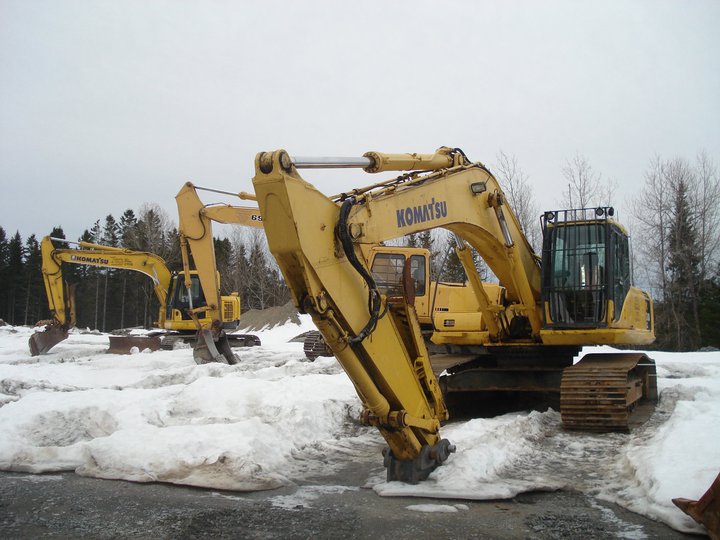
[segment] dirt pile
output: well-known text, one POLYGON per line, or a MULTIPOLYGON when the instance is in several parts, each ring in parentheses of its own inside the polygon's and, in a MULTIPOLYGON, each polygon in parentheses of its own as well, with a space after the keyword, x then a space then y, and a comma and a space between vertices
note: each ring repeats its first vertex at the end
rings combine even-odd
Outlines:
POLYGON ((246 312, 241 315, 238 328, 244 331, 259 331, 263 329, 270 329, 276 326, 283 325, 289 322, 300 324, 299 313, 291 301, 285 304, 286 305, 273 307, 262 310, 253 309, 246 312))

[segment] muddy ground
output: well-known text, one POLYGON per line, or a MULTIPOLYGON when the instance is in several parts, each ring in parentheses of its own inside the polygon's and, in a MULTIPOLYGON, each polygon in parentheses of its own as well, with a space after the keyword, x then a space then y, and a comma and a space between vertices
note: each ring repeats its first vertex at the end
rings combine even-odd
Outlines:
POLYGON ((694 538, 611 504, 604 503, 575 492, 528 493, 504 501, 445 501, 411 498, 384 498, 363 487, 366 469, 352 466, 319 484, 312 482, 271 491, 249 493, 223 492, 163 484, 144 484, 87 478, 71 473, 40 475, 17 473, 0 473, 0 538, 172 538, 331 539, 480 538, 503 539, 671 539, 694 538), (433 512, 420 512, 417 505, 429 505, 433 512))

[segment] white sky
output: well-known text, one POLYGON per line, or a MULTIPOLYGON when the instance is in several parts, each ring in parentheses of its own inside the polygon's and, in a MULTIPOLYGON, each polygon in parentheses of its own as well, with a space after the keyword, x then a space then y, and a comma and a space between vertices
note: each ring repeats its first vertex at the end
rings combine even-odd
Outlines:
MULTIPOLYGON (((373 1, 352 3, 314 0, 301 2, 0 0, 0 224, 9 235, 45 234, 60 224, 71 239, 111 212, 118 219, 127 207, 137 211, 143 202, 158 203, 175 220, 174 196, 186 180, 234 191, 250 190, 255 153, 282 147, 295 155, 360 155, 366 151, 429 152, 442 145, 461 147, 471 159, 493 164, 499 150, 514 154, 530 179, 542 208, 555 207, 563 186, 561 167, 577 152, 587 157, 596 171, 620 184, 617 207, 638 193, 652 156, 693 158, 703 149, 720 165, 720 1, 630 2, 373 1)), ((379 180, 359 172, 341 171, 319 177, 307 171, 304 176, 328 194, 379 180)))

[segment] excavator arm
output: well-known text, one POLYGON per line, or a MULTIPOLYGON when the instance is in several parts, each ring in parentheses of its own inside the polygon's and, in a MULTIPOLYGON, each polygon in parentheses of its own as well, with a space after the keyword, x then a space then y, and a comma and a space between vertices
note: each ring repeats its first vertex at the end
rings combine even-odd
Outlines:
POLYGON ((263 228, 262 216, 257 208, 233 206, 226 204, 204 204, 198 195, 197 190, 204 190, 236 196, 242 199, 254 199, 253 195, 245 193, 230 193, 213 189, 198 187, 188 181, 176 195, 179 220, 179 234, 185 281, 185 286, 189 289, 191 285, 190 272, 190 253, 192 257, 206 302, 205 306, 191 306, 190 312, 196 323, 199 333, 194 352, 195 360, 199 363, 217 361, 234 364, 238 361, 230 348, 222 328, 222 300, 212 233, 212 222, 242 225, 257 228, 263 228), (210 320, 210 325, 202 325, 197 317, 200 313, 210 320))
POLYGON ((415 482, 422 480, 454 451, 454 447, 439 435, 440 422, 448 418, 446 406, 431 367, 412 302, 406 297, 389 299, 379 293, 368 268, 362 248, 354 242, 352 229, 344 229, 341 223, 348 218, 353 206, 347 200, 340 206, 303 180, 284 151, 260 155, 256 159, 256 173, 253 181, 270 248, 280 267, 298 308, 310 314, 325 340, 353 382, 364 407, 362 421, 378 428, 390 446, 385 453, 388 479, 415 482))
POLYGON ((63 279, 61 265, 61 261, 54 257, 56 250, 50 237, 44 237, 41 242, 42 270, 43 278, 49 306, 55 324, 68 328, 74 326, 76 321, 76 317, 73 306, 74 304, 73 295, 68 292, 69 287, 63 279))
POLYGON ((47 352, 57 343, 67 338, 69 328, 73 327, 76 322, 73 289, 63 281, 62 264, 75 264, 137 271, 151 278, 153 282, 154 290, 160 304, 159 323, 161 327, 164 321, 167 292, 172 276, 163 259, 155 254, 83 242, 74 243, 64 239, 57 239, 46 236, 41 240, 42 272, 49 306, 53 319, 42 332, 37 332, 31 336, 29 344, 33 356, 47 352), (75 244, 83 249, 58 249, 54 247, 52 240, 75 244))

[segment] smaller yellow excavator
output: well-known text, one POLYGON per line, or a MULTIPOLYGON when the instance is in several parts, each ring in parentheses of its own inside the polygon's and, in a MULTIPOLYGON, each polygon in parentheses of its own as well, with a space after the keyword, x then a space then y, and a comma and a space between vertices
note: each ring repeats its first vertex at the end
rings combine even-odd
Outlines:
POLYGON ((198 332, 198 338, 195 344, 194 355, 196 363, 218 362, 232 364, 238 363, 238 359, 231 350, 228 335, 223 330, 220 292, 212 232, 212 222, 240 225, 256 228, 263 228, 263 220, 258 208, 235 206, 223 203, 204 204, 198 195, 197 190, 208 191, 237 197, 244 200, 255 200, 254 195, 243 192, 236 193, 196 186, 190 182, 186 182, 176 196, 179 220, 179 235, 186 287, 191 288, 193 274, 196 275, 202 288, 206 302, 200 306, 191 306, 188 312, 195 321, 198 332), (195 270, 190 270, 190 257, 191 253, 195 266, 195 270))
MULTIPOLYGON (((76 325, 76 315, 74 295, 74 285, 69 285, 63 280, 62 267, 65 263, 136 271, 148 276, 153 282, 154 292, 160 305, 158 319, 154 324, 159 329, 178 332, 184 338, 195 333, 196 325, 186 308, 202 306, 206 301, 196 272, 189 272, 185 286, 178 275, 173 275, 162 258, 156 254, 84 242, 74 242, 47 236, 41 241, 42 271, 52 320, 38 322, 44 329, 33 334, 28 342, 32 356, 46 353, 55 345, 68 337, 68 330, 76 325), (52 241, 78 245, 82 249, 59 249, 54 247, 52 241)), ((156 349, 160 347, 160 337, 111 336, 110 352, 126 353, 134 346, 156 349)), ((237 327, 240 314, 240 302, 238 292, 221 298, 222 310, 222 325, 228 329, 237 327)), ((242 336, 238 345, 257 345, 259 341, 256 336, 242 336)))

